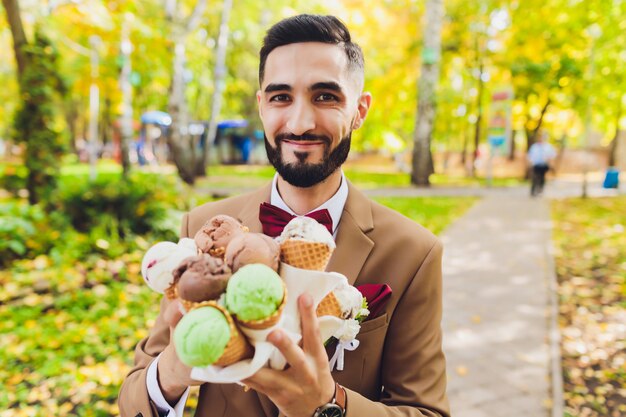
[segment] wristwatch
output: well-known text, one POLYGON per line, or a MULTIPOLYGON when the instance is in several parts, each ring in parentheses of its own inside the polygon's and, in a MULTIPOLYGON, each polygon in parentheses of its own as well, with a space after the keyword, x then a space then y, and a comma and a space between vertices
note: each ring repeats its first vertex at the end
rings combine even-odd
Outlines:
POLYGON ((347 399, 346 391, 342 386, 335 382, 335 391, 332 400, 328 403, 321 406, 316 409, 312 417, 344 417, 346 413, 347 399))

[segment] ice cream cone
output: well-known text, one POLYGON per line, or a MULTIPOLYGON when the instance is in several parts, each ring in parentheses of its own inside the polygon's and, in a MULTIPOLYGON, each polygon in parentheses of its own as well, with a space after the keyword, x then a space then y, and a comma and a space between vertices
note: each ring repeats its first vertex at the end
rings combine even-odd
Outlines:
POLYGON ((316 310, 316 314, 318 317, 325 316, 330 316, 341 317, 342 311, 338 300, 332 291, 322 299, 318 305, 316 310))
POLYGON ((218 247, 220 248, 209 249, 208 253, 212 256, 220 258, 223 258, 226 250, 225 247, 218 247))
POLYGON ((177 298, 177 296, 176 285, 174 284, 164 290, 164 292, 168 300, 173 300, 177 298))
POLYGON ((179 299, 180 304, 183 306, 185 312, 188 312, 203 305, 207 305, 214 306, 214 305, 211 301, 211 304, 203 303, 198 303, 186 300, 180 298, 177 285, 175 285, 166 290, 166 294, 170 300, 179 299), (170 297, 170 291, 172 295, 170 299, 170 297))
POLYGON ((281 280, 283 287, 283 299, 280 305, 274 313, 270 316, 266 318, 259 320, 250 320, 246 321, 242 320, 237 320, 240 325, 249 329, 257 330, 261 330, 269 328, 275 325, 280 319, 283 310, 286 304, 287 298, 287 290, 283 280, 281 280))
POLYGON ((309 242, 293 239, 288 239, 281 243, 281 260, 286 263, 297 268, 312 270, 324 271, 329 261, 332 254, 332 249, 327 245, 323 243, 309 242))
POLYGON ((215 364, 217 366, 226 366, 237 362, 244 359, 250 358, 254 355, 254 350, 235 323, 231 315, 223 308, 214 303, 215 307, 221 310, 226 317, 231 329, 231 337, 222 355, 215 364))
POLYGON ((216 366, 220 366, 224 367, 237 362, 241 360, 253 357, 254 350, 236 324, 229 312, 214 301, 205 301, 197 303, 187 302, 190 307, 188 310, 186 306, 187 311, 197 308, 208 306, 214 307, 224 314, 229 324, 231 335, 228 343, 219 359, 213 364, 216 366))

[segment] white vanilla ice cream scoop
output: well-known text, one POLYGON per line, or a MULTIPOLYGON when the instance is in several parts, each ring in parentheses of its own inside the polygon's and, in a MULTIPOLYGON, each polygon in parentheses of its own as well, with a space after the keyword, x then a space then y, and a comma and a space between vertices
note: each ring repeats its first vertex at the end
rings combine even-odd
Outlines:
POLYGON ((334 249, 335 247, 335 242, 332 235, 327 228, 313 219, 305 216, 298 216, 291 220, 285 227, 281 235, 276 238, 279 244, 289 239, 320 243, 326 244, 329 248, 334 249))
POLYGON ((341 319, 354 319, 361 312, 363 304, 363 297, 360 291, 356 288, 348 284, 343 285, 334 289, 333 293, 339 303, 341 310, 341 319))
POLYGON ((152 246, 143 257, 141 269, 143 278, 150 288, 157 292, 162 293, 173 284, 173 280, 172 271, 186 258, 197 254, 197 248, 193 239, 183 238, 177 244, 172 242, 160 242, 152 246))

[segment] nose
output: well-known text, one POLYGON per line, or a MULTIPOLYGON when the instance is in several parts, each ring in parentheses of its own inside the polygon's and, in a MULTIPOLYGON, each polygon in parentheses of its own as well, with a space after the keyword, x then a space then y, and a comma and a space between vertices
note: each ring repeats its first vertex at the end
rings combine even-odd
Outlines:
POLYGON ((287 121, 286 126, 290 133, 296 135, 301 135, 315 129, 315 112, 311 105, 304 100, 300 100, 292 104, 290 113, 287 121))

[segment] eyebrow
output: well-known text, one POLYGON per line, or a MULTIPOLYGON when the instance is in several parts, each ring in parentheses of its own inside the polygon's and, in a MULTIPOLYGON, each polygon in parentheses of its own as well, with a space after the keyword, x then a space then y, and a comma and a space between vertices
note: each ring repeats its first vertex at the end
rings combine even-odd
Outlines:
MULTIPOLYGON (((339 84, 335 82, 330 81, 328 82, 318 82, 312 85, 309 89, 310 91, 321 90, 328 90, 343 94, 343 89, 339 84)), ((293 91, 292 87, 288 84, 268 84, 264 90, 265 93, 270 93, 280 91, 293 91)))
POLYGON ((342 88, 338 83, 334 82, 319 82, 314 84, 308 89, 312 91, 317 90, 328 90, 343 94, 343 90, 342 88))
POLYGON ((264 90, 265 93, 269 93, 279 91, 291 91, 292 89, 291 85, 285 84, 268 84, 264 90))

